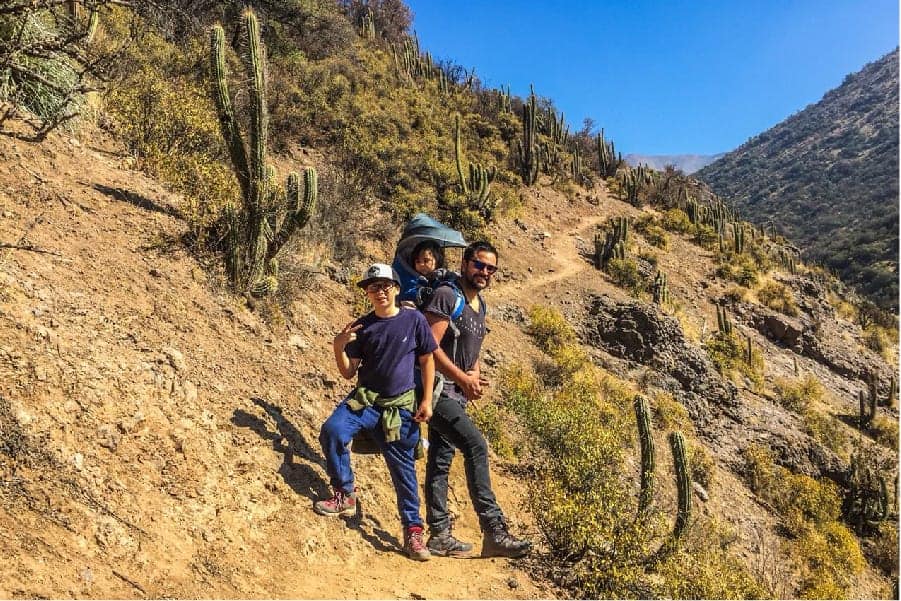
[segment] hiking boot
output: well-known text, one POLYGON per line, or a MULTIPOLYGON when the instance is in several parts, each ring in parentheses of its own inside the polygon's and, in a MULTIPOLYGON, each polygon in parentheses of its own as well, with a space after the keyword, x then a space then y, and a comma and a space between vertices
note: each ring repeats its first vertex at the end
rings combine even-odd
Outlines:
POLYGON ((351 516, 355 515, 357 508, 357 498, 356 491, 349 493, 339 490, 335 490, 333 497, 327 500, 317 501, 314 505, 314 511, 320 515, 329 516, 351 516))
POLYGON ((461 557, 467 555, 472 549, 473 545, 456 539, 449 528, 430 536, 426 546, 432 555, 451 557, 461 557))
POLYGON ((501 523, 484 532, 481 555, 483 557, 491 557, 498 556, 503 557, 518 558, 527 555, 531 549, 532 543, 525 539, 519 539, 510 534, 505 523, 501 523))
POLYGON ((431 555, 423 540, 423 530, 422 526, 414 525, 409 527, 405 530, 404 537, 404 550, 411 559, 419 561, 426 561, 430 559, 431 555))

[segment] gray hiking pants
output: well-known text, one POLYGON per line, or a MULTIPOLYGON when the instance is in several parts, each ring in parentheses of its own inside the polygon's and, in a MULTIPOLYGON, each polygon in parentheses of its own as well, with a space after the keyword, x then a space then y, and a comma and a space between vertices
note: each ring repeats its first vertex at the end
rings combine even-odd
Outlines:
POLYGON ((429 443, 425 486, 427 519, 431 532, 436 533, 450 528, 450 518, 447 508, 448 486, 448 476, 456 448, 462 452, 469 494, 483 531, 491 529, 504 519, 491 487, 487 444, 483 436, 468 415, 462 401, 442 393, 433 407, 433 415, 429 423, 429 443))

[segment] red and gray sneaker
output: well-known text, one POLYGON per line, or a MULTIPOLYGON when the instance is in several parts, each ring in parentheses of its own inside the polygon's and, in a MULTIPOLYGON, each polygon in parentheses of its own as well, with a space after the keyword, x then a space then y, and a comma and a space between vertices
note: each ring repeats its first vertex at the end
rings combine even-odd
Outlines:
POLYGON ((327 500, 317 501, 314 505, 314 511, 320 515, 329 516, 351 516, 355 515, 357 508, 357 496, 356 491, 349 493, 339 490, 335 490, 333 497, 327 500))
POLYGON ((411 559, 419 561, 426 561, 430 559, 431 555, 423 540, 423 527, 419 525, 412 525, 405 530, 404 537, 404 550, 411 559))
POLYGON ((452 535, 451 528, 441 531, 432 533, 427 543, 427 547, 431 554, 440 556, 453 557, 465 557, 472 551, 473 545, 469 543, 461 541, 452 535))

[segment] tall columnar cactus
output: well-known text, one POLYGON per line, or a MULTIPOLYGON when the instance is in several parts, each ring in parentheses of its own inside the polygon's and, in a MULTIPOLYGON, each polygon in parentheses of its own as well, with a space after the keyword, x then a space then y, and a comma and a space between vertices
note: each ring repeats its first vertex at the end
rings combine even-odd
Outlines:
POLYGON ((667 276, 663 272, 658 270, 653 283, 653 300, 655 304, 662 305, 668 302, 667 276))
POLYGON ((522 114, 522 138, 518 142, 518 151, 521 177, 525 185, 530 186, 537 181, 540 157, 539 152, 537 118, 537 102, 533 89, 528 101, 523 103, 522 114))
POLYGON ((681 432, 670 432, 669 439, 673 458, 678 500, 678 509, 673 534, 674 539, 679 539, 690 520, 692 495, 688 461, 686 455, 684 438, 681 432))
POLYGON ((641 465, 640 488, 638 506, 641 513, 649 509, 653 498, 654 488, 655 453, 650 421, 650 417, 647 400, 642 395, 636 395, 633 403, 639 436, 641 451, 641 465))
POLYGON ((746 362, 749 367, 752 365, 753 354, 752 353, 752 341, 751 337, 747 334, 746 339, 747 343, 746 348, 745 358, 746 362))
POLYGON ((461 189, 470 207, 474 209, 487 221, 491 221, 496 203, 490 196, 490 187, 496 175, 497 171, 495 167, 486 168, 479 164, 470 163, 468 179, 463 168, 464 160, 463 156, 460 115, 455 113, 455 124, 454 141, 455 161, 461 189))
POLYGON ((885 405, 890 408, 894 407, 895 402, 897 398, 898 390, 898 384, 895 375, 891 375, 889 390, 885 405))
POLYGON ((743 254, 744 250, 744 228, 738 223, 733 223, 733 248, 735 253, 739 254, 743 254))
POLYGON ((877 408, 877 397, 872 394, 866 394, 863 390, 859 390, 859 420, 858 422, 860 429, 864 429, 869 428, 876 414, 877 408))
POLYGON ((717 309, 718 331, 721 335, 728 336, 732 335, 732 325, 725 307, 717 305, 717 309))
POLYGON ((617 158, 613 141, 607 142, 604 137, 603 129, 598 134, 596 140, 596 145, 598 156, 599 174, 602 178, 606 178, 614 176, 619 165, 617 158))
POLYGON ((300 192, 300 176, 296 173, 290 173, 283 190, 276 185, 274 169, 266 164, 267 129, 265 59, 258 22, 252 10, 247 8, 241 15, 241 29, 244 36, 244 53, 242 57, 249 84, 248 121, 249 136, 246 145, 234 112, 228 88, 225 55, 224 29, 216 24, 211 30, 211 71, 213 94, 217 109, 220 126, 241 191, 242 201, 240 207, 232 205, 225 208, 225 218, 228 228, 226 235, 226 256, 233 284, 239 289, 258 294, 272 292, 277 284, 277 263, 274 258, 294 232, 308 222, 316 204, 317 186, 315 169, 307 168, 304 177, 304 192, 300 192))
POLYGON ((571 165, 571 176, 574 181, 578 183, 582 182, 582 159, 581 154, 578 148, 573 151, 573 155, 571 165))

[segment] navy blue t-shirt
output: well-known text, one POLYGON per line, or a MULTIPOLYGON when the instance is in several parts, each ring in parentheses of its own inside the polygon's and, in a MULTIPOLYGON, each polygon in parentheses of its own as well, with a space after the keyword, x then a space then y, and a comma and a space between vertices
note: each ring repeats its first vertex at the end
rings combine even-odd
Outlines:
POLYGON ((394 317, 380 318, 372 311, 355 322, 364 326, 356 333, 358 338, 346 345, 345 351, 351 359, 362 359, 358 371, 358 384, 387 397, 396 396, 414 388, 414 367, 419 357, 434 351, 437 347, 427 321, 420 311, 403 307, 394 317))

